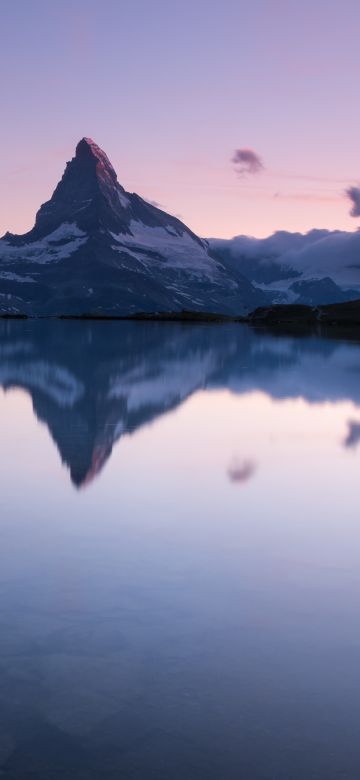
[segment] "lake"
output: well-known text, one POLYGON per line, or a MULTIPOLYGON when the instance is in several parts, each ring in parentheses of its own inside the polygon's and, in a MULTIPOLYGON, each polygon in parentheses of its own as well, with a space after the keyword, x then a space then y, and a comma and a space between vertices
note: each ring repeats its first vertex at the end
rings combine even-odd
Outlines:
POLYGON ((0 486, 0 776, 10 780, 274 780, 358 780, 360 773, 358 726, 360 715, 360 341, 271 334, 237 324, 208 325, 144 322, 1 321, 0 326, 0 432, 2 447, 0 486))

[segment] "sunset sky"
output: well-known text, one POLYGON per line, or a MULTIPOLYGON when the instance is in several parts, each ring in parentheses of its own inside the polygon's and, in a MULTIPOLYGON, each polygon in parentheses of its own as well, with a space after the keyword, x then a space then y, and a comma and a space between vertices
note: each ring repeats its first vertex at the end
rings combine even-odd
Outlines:
POLYGON ((80 138, 89 135, 107 152, 124 187, 160 204, 164 209, 181 217, 190 227, 203 236, 229 237, 241 233, 264 236, 278 229, 305 231, 313 227, 356 230, 360 220, 349 217, 350 205, 344 196, 344 189, 360 181, 358 72, 360 13, 359 0, 221 0, 101 0, 11 0, 2 0, 0 34, 1 121, 0 126, 0 231, 24 232, 32 226, 37 208, 49 198, 80 138), (238 149, 251 149, 263 163, 255 171, 240 175, 232 159, 238 149))

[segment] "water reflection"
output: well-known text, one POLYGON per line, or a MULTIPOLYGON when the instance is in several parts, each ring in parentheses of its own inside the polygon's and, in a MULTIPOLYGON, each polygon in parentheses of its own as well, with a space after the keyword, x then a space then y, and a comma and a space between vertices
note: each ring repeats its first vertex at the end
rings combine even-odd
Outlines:
POLYGON ((242 460, 238 458, 234 458, 231 463, 227 471, 228 475, 230 481, 234 483, 241 484, 246 482, 254 476, 257 466, 253 461, 249 460, 242 460))
POLYGON ((348 421, 348 431, 344 443, 345 448, 354 449, 356 448, 360 441, 360 422, 356 421, 348 421))
POLYGON ((0 776, 8 780, 148 780, 240 780, 359 779, 358 723, 360 712, 360 526, 358 513, 360 397, 360 349, 357 344, 316 338, 272 337, 237 325, 209 326, 145 323, 0 322, 0 411, 1 464, 0 473, 0 776), (67 472, 75 486, 93 485, 88 490, 74 491, 67 472), (62 469, 50 433, 66 466, 62 469))
MULTIPOLYGON (((0 322, 0 382, 4 389, 21 388, 31 396, 34 411, 38 419, 46 424, 75 485, 84 488, 100 474, 117 441, 177 407, 199 389, 227 388, 237 394, 261 389, 276 399, 303 397, 310 403, 343 400, 360 403, 360 349, 357 344, 323 339, 316 337, 300 338, 268 336, 238 325, 220 326, 198 326, 158 323, 4 322, 0 322)), ((229 479, 240 482, 251 477, 256 469, 245 464, 237 468, 232 463, 228 469, 229 479)), ((351 421, 345 447, 354 447, 359 439, 360 422, 351 421)))

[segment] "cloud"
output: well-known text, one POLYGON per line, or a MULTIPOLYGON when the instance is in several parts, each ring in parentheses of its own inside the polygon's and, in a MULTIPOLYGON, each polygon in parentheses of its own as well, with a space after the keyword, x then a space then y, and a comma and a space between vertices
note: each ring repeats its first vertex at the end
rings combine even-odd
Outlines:
POLYGON ((236 268, 251 280, 263 283, 271 281, 288 280, 291 284, 296 278, 311 279, 321 279, 329 277, 344 290, 349 290, 360 285, 360 230, 351 232, 314 229, 305 234, 279 231, 264 239, 245 236, 238 236, 230 240, 220 239, 210 239, 209 243, 212 250, 221 255, 229 267, 236 268))
POLYGON ((235 167, 237 173, 241 176, 248 174, 257 174, 264 170, 264 166, 262 160, 258 154, 251 149, 245 148, 236 149, 231 160, 235 167))
POLYGON ((284 193, 277 191, 279 192, 274 193, 273 198, 278 199, 289 201, 293 201, 321 203, 330 203, 341 202, 342 198, 340 195, 334 194, 325 194, 309 192, 292 192, 284 193))
POLYGON ((173 214, 164 204, 158 202, 158 201, 150 199, 144 196, 142 196, 144 201, 148 204, 162 211, 166 211, 166 212, 171 214, 177 219, 181 221, 184 219, 182 215, 177 213, 173 214))
POLYGON ((350 213, 351 217, 360 217, 360 186, 350 186, 345 192, 346 195, 351 202, 352 206, 350 213))

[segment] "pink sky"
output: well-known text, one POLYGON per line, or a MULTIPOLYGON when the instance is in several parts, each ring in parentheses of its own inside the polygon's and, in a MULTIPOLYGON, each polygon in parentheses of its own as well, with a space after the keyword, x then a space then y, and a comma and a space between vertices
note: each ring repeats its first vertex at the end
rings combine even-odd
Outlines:
POLYGON ((114 0, 76 0, 75 9, 59 0, 49 3, 45 0, 13 0, 1 12, 2 45, 0 51, 2 102, 0 181, 0 231, 23 232, 32 226, 37 208, 49 198, 80 137, 91 136, 107 152, 125 188, 156 201, 201 235, 227 237, 241 233, 264 236, 278 229, 305 231, 314 227, 356 229, 360 221, 350 217, 344 189, 360 180, 358 141, 360 110, 357 95, 359 3, 355 0, 303 0, 301 5, 290 0, 227 0, 210 4, 206 1, 133 0, 131 4, 114 0), (239 178, 230 159, 237 148, 251 148, 263 158, 264 170, 239 178))

